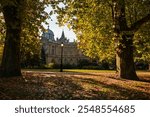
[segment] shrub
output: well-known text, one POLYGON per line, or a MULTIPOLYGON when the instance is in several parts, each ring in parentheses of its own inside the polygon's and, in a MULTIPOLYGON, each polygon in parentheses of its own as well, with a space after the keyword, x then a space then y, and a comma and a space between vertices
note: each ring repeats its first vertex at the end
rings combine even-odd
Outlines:
POLYGON ((45 68, 49 69, 53 69, 55 65, 54 63, 50 63, 48 64, 47 65, 46 63, 45 68))

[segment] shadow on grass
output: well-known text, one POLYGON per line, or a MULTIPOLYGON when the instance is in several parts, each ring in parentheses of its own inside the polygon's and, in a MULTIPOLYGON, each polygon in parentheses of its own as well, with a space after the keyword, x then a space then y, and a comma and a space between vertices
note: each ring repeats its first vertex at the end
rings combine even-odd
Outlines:
POLYGON ((99 91, 93 90, 93 93, 97 94, 95 95, 97 96, 92 98, 95 99, 111 99, 109 100, 114 99, 131 99, 129 100, 144 99, 142 100, 146 99, 150 99, 150 94, 145 92, 134 89, 129 88, 125 88, 120 86, 116 84, 109 84, 108 86, 108 84, 104 82, 98 81, 91 79, 80 79, 81 81, 82 82, 90 84, 93 84, 97 86, 101 86, 101 87, 106 89, 109 91, 99 91), (102 94, 102 98, 101 96, 102 94))
MULTIPOLYGON (((8 80, 0 81, 0 99, 20 99, 29 100, 27 99, 34 100, 32 99, 39 100, 44 100, 42 99, 51 100, 76 100, 78 99, 83 100, 87 99, 88 100, 105 100, 110 99, 108 100, 121 99, 129 99, 133 100, 138 99, 150 99, 150 93, 145 92, 143 91, 128 87, 118 85, 117 83, 115 84, 108 84, 105 82, 100 80, 100 81, 90 78, 82 78, 71 75, 68 76, 64 74, 54 73, 56 74, 50 73, 45 73, 37 74, 31 73, 28 73, 24 74, 25 78, 19 81, 17 78, 10 81, 8 80), (86 84, 91 87, 87 89, 82 85, 86 84)), ((121 82, 121 80, 115 79, 121 82)), ((102 75, 98 77, 101 78, 102 75)), ((82 74, 83 76, 86 74, 82 74)))
MULTIPOLYGON (((116 72, 111 70, 105 70, 107 71, 103 70, 105 71, 101 70, 100 71, 100 72, 95 71, 97 72, 84 72, 70 71, 66 71, 67 75, 68 73, 73 74, 81 74, 87 76, 85 75, 97 76, 101 77, 100 76, 104 77, 108 77, 114 79, 116 79, 122 81, 126 81, 130 79, 126 79, 118 78, 118 76, 116 72), (106 75, 103 74, 104 72, 105 74, 106 75), (108 72, 109 75, 107 75, 108 72)), ((150 83, 150 75, 146 75, 146 77, 141 76, 143 75, 138 75, 139 79, 138 81, 141 82, 145 82, 150 83)), ((139 71, 141 72, 150 73, 149 71, 139 71)), ((131 81, 133 81, 132 79, 131 81)))
POLYGON ((43 78, 44 77, 35 76, 30 74, 30 75, 28 74, 26 78, 21 80, 18 83, 18 79, 12 78, 14 79, 6 79, 8 80, 2 79, 0 81, 0 99, 13 100, 17 100, 15 99, 22 100, 34 100, 32 99, 39 100, 44 100, 42 99, 51 100, 58 100, 75 99, 79 99, 79 97, 74 95, 76 94, 77 91, 83 90, 81 86, 75 83, 74 82, 72 79, 65 77, 56 77, 52 76, 43 78))

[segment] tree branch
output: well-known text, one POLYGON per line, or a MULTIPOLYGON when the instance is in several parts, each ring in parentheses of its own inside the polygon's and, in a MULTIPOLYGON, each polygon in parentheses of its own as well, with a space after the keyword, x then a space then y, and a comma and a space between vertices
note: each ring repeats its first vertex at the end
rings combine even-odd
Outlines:
POLYGON ((149 21, 150 21, 150 14, 147 14, 146 16, 132 24, 131 26, 131 30, 135 32, 145 23, 149 21))

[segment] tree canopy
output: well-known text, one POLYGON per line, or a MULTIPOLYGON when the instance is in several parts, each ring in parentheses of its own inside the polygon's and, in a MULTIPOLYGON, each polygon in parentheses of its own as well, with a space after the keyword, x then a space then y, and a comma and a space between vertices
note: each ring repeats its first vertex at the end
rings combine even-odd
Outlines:
MULTIPOLYGON (((146 33, 144 34, 143 28, 150 29, 145 26, 149 23, 150 15, 150 0, 86 0, 82 1, 78 0, 73 1, 69 0, 62 0, 64 5, 56 4, 52 6, 58 14, 58 21, 62 24, 66 23, 69 27, 73 28, 76 33, 78 38, 79 48, 82 49, 85 54, 91 57, 96 58, 100 60, 107 60, 112 59, 116 54, 116 67, 120 77, 130 79, 138 79, 136 74, 134 65, 133 54, 135 51, 135 46, 137 47, 136 49, 143 49, 139 46, 137 46, 138 40, 144 40, 148 43, 150 41, 146 37, 146 33), (142 36, 135 36, 140 34, 142 36)), ((149 44, 144 45, 149 47, 149 44)))
MULTIPOLYGON (((115 42, 113 39, 113 15, 114 11, 113 10, 113 6, 114 0, 86 0, 82 1, 78 0, 74 1, 68 0, 62 0, 62 1, 64 5, 57 4, 57 5, 53 7, 58 14, 58 20, 61 25, 66 24, 69 26, 67 27, 73 28, 77 35, 79 43, 79 48, 82 49, 85 54, 91 57, 98 58, 101 60, 106 59, 108 60, 114 58, 115 54, 115 42)), ((128 26, 131 27, 135 22, 139 23, 140 25, 140 22, 136 22, 146 16, 149 15, 150 11, 150 5, 149 0, 126 0, 125 2, 126 18, 128 26)), ((144 39, 146 42, 145 48, 148 48, 149 44, 148 43, 150 42, 149 39, 146 39, 149 30, 148 24, 142 26, 135 35, 134 40, 135 45, 137 45, 137 41, 140 40, 142 41, 144 39), (144 29, 148 31, 144 33, 143 29, 144 29), (136 35, 141 35, 140 37, 136 35)), ((138 51, 142 51, 143 48, 141 48, 137 47, 138 51)))

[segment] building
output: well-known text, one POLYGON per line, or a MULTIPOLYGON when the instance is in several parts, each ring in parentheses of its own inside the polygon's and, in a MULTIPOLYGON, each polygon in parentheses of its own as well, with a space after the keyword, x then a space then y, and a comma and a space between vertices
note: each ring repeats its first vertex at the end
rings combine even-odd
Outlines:
POLYGON ((45 53, 46 59, 46 64, 52 63, 59 64, 57 65, 61 64, 61 50, 63 54, 62 61, 63 59, 63 64, 70 65, 77 65, 79 61, 84 59, 88 59, 88 57, 84 56, 81 51, 77 48, 77 44, 74 42, 69 42, 69 39, 66 38, 63 30, 62 33, 61 37, 56 39, 54 38, 54 34, 52 30, 49 29, 49 26, 46 32, 43 32, 41 42, 42 40, 42 45, 45 53), (63 47, 61 47, 61 44, 63 44, 63 47))

